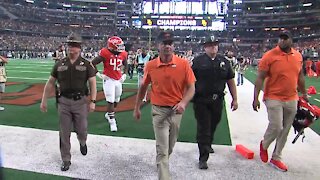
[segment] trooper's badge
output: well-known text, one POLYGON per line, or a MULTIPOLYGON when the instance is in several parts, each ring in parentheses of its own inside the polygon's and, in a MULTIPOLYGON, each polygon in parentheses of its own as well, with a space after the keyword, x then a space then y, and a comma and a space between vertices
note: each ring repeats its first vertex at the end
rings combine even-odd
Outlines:
POLYGON ((221 69, 222 68, 225 66, 225 62, 221 62, 220 65, 221 69))

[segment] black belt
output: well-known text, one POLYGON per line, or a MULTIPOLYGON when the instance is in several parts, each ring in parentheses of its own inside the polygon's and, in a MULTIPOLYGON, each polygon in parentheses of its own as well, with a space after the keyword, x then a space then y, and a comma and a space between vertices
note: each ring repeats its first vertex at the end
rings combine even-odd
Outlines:
POLYGON ((61 96, 62 96, 66 98, 75 100, 76 101, 81 99, 84 95, 85 94, 81 92, 71 93, 63 93, 62 91, 61 96))
POLYGON ((164 106, 156 105, 152 104, 155 106, 161 108, 168 108, 172 109, 174 107, 172 106, 164 106))
POLYGON ((206 96, 201 96, 197 95, 199 96, 196 95, 194 96, 193 101, 195 102, 199 101, 197 102, 209 102, 213 100, 214 101, 219 99, 223 99, 223 98, 225 94, 223 93, 216 93, 218 94, 214 94, 206 96))

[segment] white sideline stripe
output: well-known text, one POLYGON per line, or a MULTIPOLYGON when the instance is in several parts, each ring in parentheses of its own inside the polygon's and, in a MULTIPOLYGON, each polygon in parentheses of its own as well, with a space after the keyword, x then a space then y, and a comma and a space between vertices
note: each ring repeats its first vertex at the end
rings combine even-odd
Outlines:
POLYGON ((319 102, 320 102, 320 100, 316 98, 314 99, 319 102))

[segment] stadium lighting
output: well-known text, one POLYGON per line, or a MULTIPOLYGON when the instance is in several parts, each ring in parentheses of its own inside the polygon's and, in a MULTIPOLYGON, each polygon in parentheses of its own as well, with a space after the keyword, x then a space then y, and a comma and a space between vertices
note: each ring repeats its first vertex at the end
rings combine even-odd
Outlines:
POLYGON ((34 3, 34 0, 26 0, 27 3, 34 3))
POLYGON ((101 7, 103 6, 99 7, 100 10, 107 10, 107 7, 101 7))
POLYGON ((263 9, 268 10, 272 10, 274 8, 272 7, 266 7, 263 9))
POLYGON ((313 6, 312 5, 312 3, 307 3, 302 5, 305 7, 313 6))
POLYGON ((70 8, 71 8, 71 5, 65 4, 63 4, 63 7, 70 8))

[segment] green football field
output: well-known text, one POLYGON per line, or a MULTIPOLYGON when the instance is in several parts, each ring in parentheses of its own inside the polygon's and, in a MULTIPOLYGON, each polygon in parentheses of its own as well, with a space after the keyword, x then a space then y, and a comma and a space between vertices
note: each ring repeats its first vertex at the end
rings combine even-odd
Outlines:
MULTIPOLYGON (((6 109, 1 114, 0 124, 51 130, 58 130, 57 110, 55 106, 55 97, 50 98, 48 102, 48 112, 44 113, 40 112, 39 107, 44 85, 49 76, 53 65, 53 61, 47 60, 11 60, 6 67, 8 76, 8 80, 2 103, 6 109)), ((96 112, 90 114, 88 120, 89 121, 88 130, 90 134, 94 134, 149 139, 154 139, 151 117, 150 103, 146 103, 141 109, 142 113, 142 117, 141 122, 135 122, 133 116, 133 110, 135 98, 137 90, 137 78, 127 79, 123 87, 123 92, 122 99, 117 108, 116 117, 119 131, 115 133, 109 132, 109 125, 104 117, 106 103, 104 97, 102 90, 102 82, 98 79, 97 86, 98 91, 96 112)), ((182 119, 179 141, 186 142, 195 142, 196 126, 196 122, 193 114, 192 105, 190 103, 182 119)), ((229 129, 225 111, 223 117, 214 142, 216 144, 231 145, 229 129)), ((102 63, 97 67, 102 68, 102 63)))

